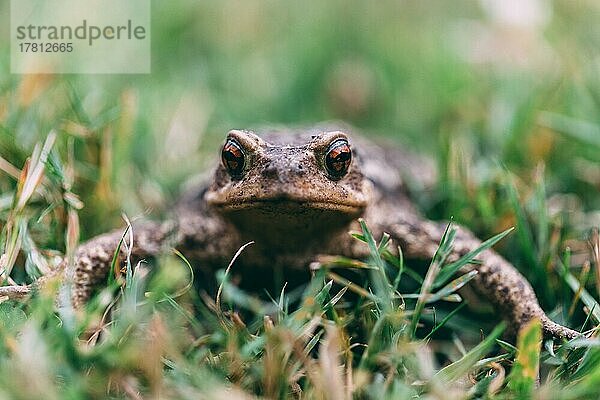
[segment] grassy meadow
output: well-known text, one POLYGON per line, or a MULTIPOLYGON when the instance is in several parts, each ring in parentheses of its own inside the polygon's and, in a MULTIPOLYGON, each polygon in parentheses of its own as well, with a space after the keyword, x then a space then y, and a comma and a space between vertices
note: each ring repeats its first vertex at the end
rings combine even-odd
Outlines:
MULTIPOLYGON (((531 323, 513 340, 496 312, 469 290, 454 292, 468 277, 453 276, 437 282, 437 290, 423 282, 429 264, 398 259, 385 250, 385 238, 371 237, 367 222, 359 238, 371 250, 370 271, 359 281, 342 283, 335 268, 321 268, 301 293, 277 292, 264 296, 240 291, 218 270, 224 289, 218 300, 192 287, 194 265, 173 251, 152 262, 153 273, 129 264, 125 280, 110 283, 81 311, 55 299, 68 297, 54 281, 25 301, 0 300, 0 399, 262 398, 591 399, 600 398, 600 345, 595 328, 600 322, 600 50, 600 3, 591 0, 437 1, 203 1, 152 1, 152 73, 145 75, 10 75, 8 1, 0 2, 0 260, 4 285, 29 283, 52 270, 77 244, 110 229, 126 226, 123 217, 166 217, 183 184, 209 170, 218 157, 221 142, 228 129, 280 125, 305 125, 325 120, 343 120, 373 138, 382 137, 435 159, 439 180, 433 188, 413 188, 419 208, 432 219, 454 219, 486 240, 512 227, 516 229, 494 247, 530 280, 548 316, 589 336, 569 343, 542 339, 538 323, 531 323)), ((442 263, 451 242, 445 241, 434 263, 442 263)))

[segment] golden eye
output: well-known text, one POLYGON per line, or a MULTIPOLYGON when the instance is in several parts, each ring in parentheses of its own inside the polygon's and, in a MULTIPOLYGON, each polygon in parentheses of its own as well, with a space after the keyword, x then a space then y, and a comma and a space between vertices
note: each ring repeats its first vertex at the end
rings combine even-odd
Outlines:
POLYGON ((232 177, 237 177, 241 176, 244 168, 245 160, 245 155, 240 144, 233 139, 228 139, 223 147, 221 156, 222 162, 224 166, 232 177))
POLYGON ((332 178, 339 179, 347 173, 352 159, 352 152, 348 142, 346 139, 337 139, 329 147, 325 159, 325 165, 329 174, 332 178))

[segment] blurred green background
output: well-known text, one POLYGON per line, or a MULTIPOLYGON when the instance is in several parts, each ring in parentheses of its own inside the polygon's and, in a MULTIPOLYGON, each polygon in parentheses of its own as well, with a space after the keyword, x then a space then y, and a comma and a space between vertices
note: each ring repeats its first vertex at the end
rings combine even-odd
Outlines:
MULTIPOLYGON (((324 120, 344 120, 374 139, 384 137, 435 159, 440 180, 434 187, 415 191, 416 203, 431 218, 457 220, 485 239, 513 225, 518 229, 495 247, 531 281, 543 307, 555 321, 587 329, 600 322, 600 312, 595 299, 600 291, 600 273, 588 243, 590 229, 600 225, 600 2, 595 0, 340 1, 152 1, 152 74, 145 75, 10 75, 8 0, 0 0, 0 254, 23 238, 11 277, 18 282, 30 281, 41 261, 73 248, 79 228, 82 240, 123 224, 122 212, 132 219, 143 214, 158 218, 168 213, 184 182, 208 169, 218 158, 218 148, 227 130, 277 124, 305 125, 324 120), (52 129, 59 134, 40 185, 27 207, 17 210, 14 200, 20 169, 52 129)), ((162 359, 160 345, 150 363, 147 342, 129 334, 129 322, 104 325, 104 311, 78 325, 54 314, 54 298, 21 307, 37 318, 27 319, 19 304, 1 303, 0 353, 21 355, 17 349, 31 349, 19 364, 0 356, 0 381, 48 396, 58 375, 66 390, 105 397, 121 372, 135 376, 148 367, 151 385, 163 371, 178 386, 183 378, 196 379, 198 388, 205 384, 205 370, 247 390, 261 393, 261 378, 281 373, 284 390, 290 382, 282 365, 264 362, 253 335, 259 331, 267 349, 282 347, 259 311, 251 321, 251 335, 220 313, 173 323, 185 314, 177 303, 148 302, 144 312, 135 312, 140 337, 161 329, 160 318, 164 318, 170 334, 189 323, 197 330, 177 347, 190 366, 179 370, 162 359), (91 352, 82 339, 97 322, 106 334, 91 352), (46 365, 45 348, 53 360, 47 370, 47 381, 30 378, 33 364, 46 365), (250 366, 236 384, 237 356, 250 366), (146 324, 155 307, 168 312, 146 324), (28 343, 47 343, 42 349, 28 343)), ((424 340, 443 364, 465 353, 458 336, 473 344, 499 320, 477 298, 467 298, 469 306, 424 340)), ((541 356, 553 378, 542 389, 554 396, 569 378, 596 396, 598 347, 585 352, 564 347, 557 356, 546 347, 541 356)), ((377 347, 380 339, 367 306, 347 315, 349 323, 360 325, 375 347, 371 358, 403 358, 407 348, 377 347)), ((373 374, 372 398, 383 398, 379 367, 362 370, 373 374)), ((419 392, 424 378, 413 370, 404 383, 419 392)), ((176 281, 167 275, 175 270, 170 261, 159 283, 166 287, 176 281)), ((436 303, 435 313, 440 319, 456 306, 436 303)), ((422 364, 425 347, 410 347, 422 364)), ((424 318, 423 333, 437 324, 424 318)), ((567 387, 563 398, 581 398, 567 387)))
MULTIPOLYGON (((75 174, 73 190, 86 204, 81 211, 83 238, 119 224, 121 210, 135 216, 151 208, 155 214, 167 209, 184 179, 207 168, 216 158, 218 143, 230 128, 258 127, 267 124, 305 124, 338 118, 361 128, 366 134, 392 137, 405 146, 430 154, 438 163, 441 178, 439 187, 421 197, 423 209, 435 218, 457 217, 481 233, 497 232, 515 221, 497 186, 503 167, 516 174, 516 184, 525 201, 542 164, 548 193, 557 195, 554 204, 579 216, 580 232, 596 223, 599 205, 600 77, 600 4, 595 1, 381 1, 376 3, 359 1, 190 1, 152 2, 152 73, 147 75, 9 75, 8 1, 0 2, 1 25, 0 58, 0 155, 19 169, 35 144, 52 129, 59 131, 58 151, 65 157, 72 148, 75 174)), ((1 173, 0 190, 8 196, 16 181, 1 173)))

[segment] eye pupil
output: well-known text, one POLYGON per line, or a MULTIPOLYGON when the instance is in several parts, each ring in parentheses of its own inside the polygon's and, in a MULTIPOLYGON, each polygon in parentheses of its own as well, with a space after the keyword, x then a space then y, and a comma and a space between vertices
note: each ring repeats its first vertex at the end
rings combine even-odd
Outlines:
POLYGON ((222 150, 222 162, 225 167, 228 171, 231 176, 237 177, 241 175, 243 171, 245 159, 245 156, 241 146, 233 139, 228 139, 224 146, 222 150))
POLYGON ((338 139, 330 145, 325 158, 325 163, 327 170, 331 177, 336 178, 340 178, 347 173, 351 161, 352 153, 349 145, 346 139, 338 139))

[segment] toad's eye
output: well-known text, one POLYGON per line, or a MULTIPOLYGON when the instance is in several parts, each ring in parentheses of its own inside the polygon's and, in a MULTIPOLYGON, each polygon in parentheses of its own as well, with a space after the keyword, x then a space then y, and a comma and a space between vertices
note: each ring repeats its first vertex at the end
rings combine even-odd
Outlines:
POLYGON ((337 139, 328 148, 325 158, 325 165, 330 176, 335 179, 339 179, 347 173, 351 162, 352 154, 348 141, 345 139, 337 139))
POLYGON ((223 165, 227 170, 231 176, 235 177, 239 177, 242 173, 244 168, 245 160, 245 155, 242 148, 239 143, 232 139, 228 139, 223 148, 221 156, 223 165))

